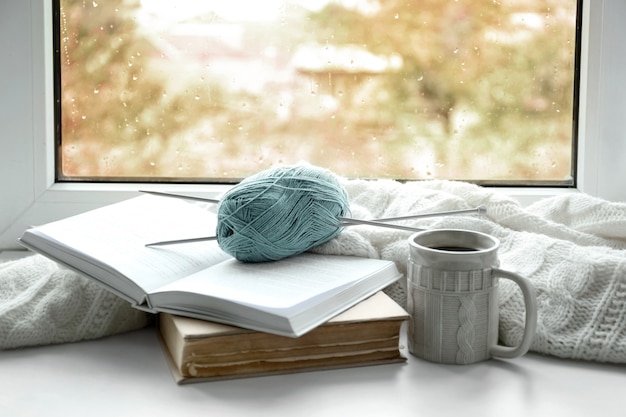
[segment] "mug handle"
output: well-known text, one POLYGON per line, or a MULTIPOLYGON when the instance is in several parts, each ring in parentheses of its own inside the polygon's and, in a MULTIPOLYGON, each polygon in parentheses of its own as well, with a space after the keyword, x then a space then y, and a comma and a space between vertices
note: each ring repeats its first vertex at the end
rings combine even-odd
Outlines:
POLYGON ((515 273, 497 268, 492 269, 493 276, 497 276, 514 281, 522 291, 525 307, 525 327, 521 343, 517 346, 513 347, 509 347, 501 345, 497 345, 490 347, 489 352, 491 356, 509 359, 515 358, 526 354, 529 350, 535 334, 537 319, 537 307, 535 290, 528 280, 515 273))

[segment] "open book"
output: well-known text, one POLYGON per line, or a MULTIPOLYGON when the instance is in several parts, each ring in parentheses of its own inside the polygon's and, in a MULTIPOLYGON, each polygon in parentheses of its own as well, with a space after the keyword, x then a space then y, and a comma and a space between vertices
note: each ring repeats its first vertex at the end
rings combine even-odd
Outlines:
POLYGON ((19 240, 23 245, 96 280, 140 309, 151 312, 164 312, 208 320, 291 337, 300 336, 397 280, 401 276, 394 263, 389 261, 343 256, 327 256, 307 253, 275 262, 242 264, 223 252, 215 241, 189 243, 156 247, 145 247, 149 242, 214 235, 218 216, 208 207, 172 198, 144 195, 65 219, 26 230, 19 240))

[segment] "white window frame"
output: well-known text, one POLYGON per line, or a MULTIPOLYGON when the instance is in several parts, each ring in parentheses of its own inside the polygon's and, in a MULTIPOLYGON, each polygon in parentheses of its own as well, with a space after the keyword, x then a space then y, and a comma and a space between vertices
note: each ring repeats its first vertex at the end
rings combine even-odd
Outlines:
MULTIPOLYGON (((53 65, 52 56, 52 8, 50 0, 4 0, 0 8, 0 49, 4 55, 0 71, 0 250, 18 248, 16 239, 28 226, 47 222, 136 195, 139 188, 181 192, 204 192, 210 195, 224 191, 224 186, 169 184, 125 184, 55 183, 54 163, 53 65)), ((626 55, 622 52, 626 42, 626 26, 622 23, 626 14, 626 3, 621 0, 584 0, 577 176, 577 189, 545 188, 507 188, 501 190, 517 197, 524 204, 552 195, 573 192, 583 192, 613 201, 626 201, 626 132, 624 125, 626 113, 626 55)))

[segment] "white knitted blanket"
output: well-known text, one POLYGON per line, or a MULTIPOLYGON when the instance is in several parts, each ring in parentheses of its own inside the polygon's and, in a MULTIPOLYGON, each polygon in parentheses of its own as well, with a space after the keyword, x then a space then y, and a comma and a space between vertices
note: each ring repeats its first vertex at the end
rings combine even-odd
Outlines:
MULTIPOLYGON (((537 290, 538 312, 538 325, 532 351, 560 357, 626 364, 626 204, 608 202, 582 194, 572 194, 545 199, 526 208, 496 190, 459 182, 441 181, 417 182, 403 184, 391 181, 345 181, 352 206, 352 217, 366 219, 402 216, 412 214, 472 208, 484 205, 489 210, 486 216, 453 216, 407 221, 401 224, 429 228, 455 228, 481 231, 501 239, 499 254, 502 268, 512 270, 531 279, 537 290)), ((410 232, 367 226, 352 226, 345 229, 338 238, 316 249, 320 253, 353 255, 394 260, 405 273, 410 232)), ((524 306, 521 291, 510 280, 500 280, 500 337, 503 343, 510 345, 518 344, 523 334, 524 306)), ((398 302, 405 305, 404 286, 396 285, 386 291, 398 302)))
MULTIPOLYGON (((503 268, 513 270, 531 279, 537 289, 538 303, 538 328, 531 350, 560 357, 626 364, 626 204, 608 202, 582 194, 573 194, 545 199, 526 208, 496 190, 460 182, 432 181, 401 184, 393 181, 345 180, 344 185, 350 197, 353 218, 370 219, 487 206, 487 216, 468 215, 405 221, 405 225, 433 228, 463 228, 492 234, 501 240, 500 259, 503 268)), ((40 256, 33 257, 0 265, 0 349, 40 344, 68 342, 104 336, 145 326, 150 317, 133 309, 125 302, 71 271, 62 269, 40 256)), ((402 272, 406 271, 409 232, 368 226, 346 227, 339 237, 315 249, 319 253, 352 255, 394 260, 402 272)), ((521 292, 507 280, 502 280, 500 287, 500 336, 504 344, 515 344, 521 339, 524 316, 521 292)), ((387 292, 404 307, 406 297, 402 283, 388 288, 387 292)))
POLYGON ((117 296, 105 290, 98 284, 39 255, 34 255, 25 258, 0 264, 0 349, 8 349, 36 345, 73 342, 97 338, 143 327, 149 323, 150 315, 130 307, 129 303, 117 296))

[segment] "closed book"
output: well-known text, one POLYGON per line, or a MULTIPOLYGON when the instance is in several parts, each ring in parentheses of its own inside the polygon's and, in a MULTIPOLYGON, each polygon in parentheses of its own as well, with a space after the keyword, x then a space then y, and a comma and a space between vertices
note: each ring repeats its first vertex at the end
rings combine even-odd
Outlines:
POLYGON ((211 322, 183 317, 165 313, 159 314, 159 330, 164 349, 176 380, 180 383, 230 378, 254 376, 399 362, 406 361, 399 348, 400 327, 408 318, 407 312, 381 291, 363 301, 308 333, 297 338, 292 338, 211 322))

